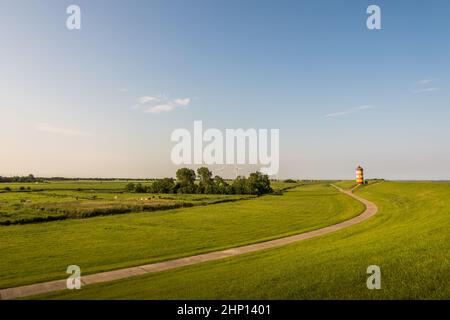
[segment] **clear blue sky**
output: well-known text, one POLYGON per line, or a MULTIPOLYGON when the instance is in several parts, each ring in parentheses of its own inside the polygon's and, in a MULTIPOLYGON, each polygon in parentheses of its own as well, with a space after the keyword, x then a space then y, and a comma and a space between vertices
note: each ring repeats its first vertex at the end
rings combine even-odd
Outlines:
MULTIPOLYGON (((161 1, 12 1, 0 0, 0 175, 29 174, 48 176, 160 177, 173 175, 175 168, 170 161, 170 133, 177 128, 192 128, 194 120, 202 120, 206 128, 280 128, 280 177, 311 178, 353 178, 355 166, 362 164, 369 176, 393 179, 450 179, 450 95, 450 1, 421 1, 264 1, 260 0, 238 1, 223 0, 161 1), (371 4, 380 5, 382 12, 382 30, 371 31, 366 28, 366 8, 371 4), (66 28, 66 9, 71 3, 81 6, 82 30, 72 31, 66 28), (143 97, 155 97, 168 108, 167 112, 150 112, 147 104, 138 100, 143 97)), ((231 176, 234 170, 228 167, 224 173, 231 176)))

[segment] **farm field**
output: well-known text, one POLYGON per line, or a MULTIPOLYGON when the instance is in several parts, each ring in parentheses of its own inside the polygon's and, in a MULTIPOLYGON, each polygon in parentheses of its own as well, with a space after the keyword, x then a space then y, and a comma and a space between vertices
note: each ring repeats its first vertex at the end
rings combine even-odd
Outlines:
POLYGON ((412 182, 383 182, 359 188, 355 193, 377 204, 380 210, 374 217, 355 226, 327 235, 279 248, 252 253, 219 261, 205 263, 173 270, 136 277, 109 283, 87 286, 78 291, 65 291, 43 295, 38 298, 67 299, 450 299, 450 278, 448 273, 450 269, 450 183, 412 182), (366 270, 369 265, 378 265, 381 269, 381 290, 368 290, 366 286, 366 270))
MULTIPOLYGON (((327 184, 306 184, 287 191, 281 195, 268 195, 245 201, 232 202, 162 211, 132 213, 83 219, 74 219, 22 225, 0 226, 0 288, 3 288, 65 278, 67 266, 73 264, 79 265, 85 274, 160 261, 253 243, 311 230, 336 223, 354 217, 364 210, 364 205, 340 193, 327 184)), ((278 189, 292 184, 278 184, 278 189)))
POLYGON ((178 194, 174 195, 152 194, 147 193, 143 194, 119 192, 91 191, 45 191, 23 192, 11 192, 0 194, 0 225, 21 224, 43 222, 76 218, 87 218, 97 216, 120 214, 135 212, 146 212, 218 203, 222 202, 249 199, 255 197, 250 195, 198 195, 178 194))
POLYGON ((93 180, 62 180, 60 181, 36 182, 8 182, 0 184, 0 191, 6 188, 10 188, 16 191, 20 190, 21 187, 26 189, 30 189, 35 191, 44 190, 87 190, 120 191, 124 189, 127 183, 131 182, 136 183, 140 182, 144 184, 151 183, 146 180, 113 180, 109 181, 93 180))
MULTIPOLYGON (((169 194, 129 193, 125 191, 125 185, 131 182, 148 185, 152 182, 144 181, 59 181, 44 183, 0 183, 0 225, 21 224, 61 220, 73 218, 86 218, 96 216, 119 214, 134 212, 145 212, 162 210, 240 200, 253 198, 255 196, 249 195, 169 194)), ((296 185, 276 181, 273 185, 275 190, 279 190, 296 185)))
MULTIPOLYGON (((25 183, 16 182, 6 183, 0 183, 0 193, 6 189, 4 188, 10 188, 14 191, 18 191, 22 188, 26 190, 30 189, 32 191, 55 190, 93 191, 110 191, 123 192, 123 191, 128 183, 141 183, 144 185, 148 185, 152 183, 152 181, 146 180, 110 180, 112 181, 104 180, 64 180, 62 181, 36 182, 32 183, 31 182, 25 183)), ((282 181, 272 181, 271 185, 276 191, 293 185, 293 183, 284 182, 282 181)), ((227 182, 231 182, 231 180, 226 180, 227 182)))

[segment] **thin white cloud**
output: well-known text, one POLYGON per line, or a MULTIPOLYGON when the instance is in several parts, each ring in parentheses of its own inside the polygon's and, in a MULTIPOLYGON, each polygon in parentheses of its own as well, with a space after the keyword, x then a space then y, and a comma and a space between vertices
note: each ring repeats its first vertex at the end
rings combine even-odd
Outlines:
POLYGON ((355 111, 341 111, 343 112, 330 113, 325 115, 326 118, 333 118, 342 116, 350 114, 354 112, 355 111))
POLYGON ((355 106, 354 110, 361 111, 366 110, 373 109, 373 106, 367 105, 364 105, 356 107, 355 106))
POLYGON ((138 101, 141 105, 142 104, 148 103, 154 101, 159 101, 160 99, 156 97, 150 96, 144 96, 140 98, 139 97, 138 101))
POLYGON ((123 93, 127 93, 128 91, 128 89, 126 88, 121 88, 120 87, 119 92, 123 93))
POLYGON ((431 88, 427 88, 419 89, 413 92, 418 93, 422 93, 431 92, 438 91, 441 89, 437 87, 429 87, 431 88))
POLYGON ((153 106, 149 108, 144 111, 146 113, 159 113, 172 111, 174 108, 174 106, 172 105, 166 104, 163 104, 159 105, 153 106))
POLYGON ((174 102, 177 106, 188 106, 190 103, 191 99, 189 98, 186 98, 182 99, 175 99, 174 102))
POLYGON ((152 113, 156 114, 158 113, 169 112, 179 107, 187 107, 191 102, 191 98, 183 98, 171 99, 163 95, 157 96, 144 96, 137 99, 137 104, 132 108, 139 109, 143 109, 145 113, 152 113))
POLYGON ((416 82, 416 90, 412 91, 416 94, 431 92, 438 91, 441 89, 435 86, 430 86, 436 81, 429 79, 425 79, 416 82))
POLYGON ((53 134, 67 136, 92 136, 92 134, 88 132, 70 129, 66 128, 57 127, 47 124, 43 123, 41 124, 37 124, 35 127, 36 130, 40 132, 53 134))
POLYGON ((326 114, 325 117, 329 119, 348 115, 367 110, 373 109, 373 106, 367 105, 361 105, 363 106, 358 106, 344 111, 326 114))
POLYGON ((417 81, 416 84, 418 85, 422 85, 429 84, 433 82, 433 80, 429 79, 425 79, 423 80, 417 81))

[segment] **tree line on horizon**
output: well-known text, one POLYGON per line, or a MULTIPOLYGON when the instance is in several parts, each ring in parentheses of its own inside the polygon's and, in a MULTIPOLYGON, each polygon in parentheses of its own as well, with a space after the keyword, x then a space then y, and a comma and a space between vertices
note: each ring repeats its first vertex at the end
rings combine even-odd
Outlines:
POLYGON ((9 183, 18 183, 16 182, 22 183, 26 183, 41 182, 44 180, 34 177, 34 175, 32 174, 27 175, 29 176, 22 176, 4 177, 0 176, 0 182, 9 183))
POLYGON ((213 176, 212 172, 206 167, 197 168, 197 174, 193 169, 185 168, 178 169, 176 173, 176 179, 170 178, 157 179, 149 186, 142 185, 141 183, 130 183, 126 185, 127 192, 147 193, 200 194, 241 194, 262 195, 274 192, 270 184, 270 180, 268 176, 258 172, 251 173, 248 178, 239 176, 230 183, 218 175, 213 176), (198 177, 198 184, 196 182, 198 177))
MULTIPOLYGON (((86 178, 80 177, 57 177, 59 176, 51 177, 36 177, 32 174, 25 176, 12 176, 10 177, 0 176, 0 183, 33 183, 37 182, 41 183, 55 181, 120 181, 137 180, 137 178, 116 178, 94 177, 90 177, 86 178)), ((148 178, 141 178, 138 180, 146 180, 150 181, 154 179, 148 178)))

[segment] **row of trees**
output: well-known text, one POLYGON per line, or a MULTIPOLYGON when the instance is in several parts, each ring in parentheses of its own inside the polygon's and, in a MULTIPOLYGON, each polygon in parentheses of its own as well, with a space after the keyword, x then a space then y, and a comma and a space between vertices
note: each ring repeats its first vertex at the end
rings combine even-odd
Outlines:
MULTIPOLYGON (((39 182, 41 183, 53 181, 77 181, 81 180, 96 181, 124 181, 133 179, 131 178, 103 178, 99 177, 95 178, 84 178, 80 177, 76 178, 54 177, 35 177, 32 173, 27 176, 20 176, 6 177, 0 176, 0 183, 12 183, 16 182, 21 183, 30 183, 39 182)), ((141 179, 144 180, 152 180, 150 179, 141 179)))
POLYGON ((41 180, 36 178, 31 174, 27 176, 20 176, 8 177, 4 177, 0 176, 0 183, 5 182, 5 183, 7 182, 11 183, 11 182, 30 183, 39 181, 41 180))
POLYGON ((145 186, 140 183, 135 184, 131 183, 126 186, 127 191, 143 193, 147 192, 152 193, 171 193, 194 194, 249 194, 260 195, 274 192, 270 185, 270 180, 267 175, 264 175, 259 172, 251 173, 249 177, 238 177, 230 184, 221 177, 217 175, 213 177, 212 171, 205 167, 197 168, 197 175, 194 170, 187 168, 182 168, 176 171, 176 179, 170 178, 159 179, 155 181, 150 186, 145 186), (196 183, 197 177, 199 182, 196 183))

